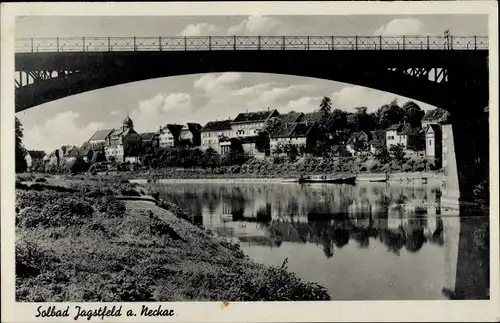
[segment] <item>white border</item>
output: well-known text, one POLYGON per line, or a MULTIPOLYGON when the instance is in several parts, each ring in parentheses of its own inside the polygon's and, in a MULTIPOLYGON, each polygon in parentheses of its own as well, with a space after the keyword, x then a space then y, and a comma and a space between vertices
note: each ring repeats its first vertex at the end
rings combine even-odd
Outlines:
MULTIPOLYGON (((37 304, 26 304, 14 302, 14 205, 14 87, 12 75, 14 75, 14 35, 15 17, 27 15, 96 16, 179 16, 250 15, 254 14, 269 15, 375 15, 462 14, 489 14, 490 64, 490 118, 491 188, 490 245, 491 299, 487 301, 360 301, 233 303, 226 307, 217 302, 199 302, 163 303, 163 307, 175 308, 177 315, 170 318, 147 318, 138 316, 130 320, 124 316, 119 320, 105 319, 109 322, 137 321, 208 322, 238 322, 367 321, 500 321, 499 298, 499 232, 498 199, 494 199, 498 194, 498 80, 498 10, 496 1, 462 1, 417 2, 318 2, 212 3, 50 3, 10 3, 1 5, 1 149, 1 213, 2 241, 1 245, 2 269, 2 322, 43 322, 35 317, 37 304)), ((126 308, 139 309, 142 304, 132 303, 121 303, 126 308)), ((84 303, 84 307, 97 307, 110 304, 84 303)), ((70 317, 59 321, 75 321, 70 317)))

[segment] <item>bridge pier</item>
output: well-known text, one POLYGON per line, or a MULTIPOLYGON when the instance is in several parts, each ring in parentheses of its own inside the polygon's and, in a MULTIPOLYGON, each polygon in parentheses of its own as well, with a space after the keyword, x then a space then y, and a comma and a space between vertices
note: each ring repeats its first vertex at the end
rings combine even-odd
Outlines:
POLYGON ((474 203, 473 188, 489 175, 489 127, 488 112, 484 112, 484 107, 477 108, 474 110, 473 106, 456 108, 453 112, 449 123, 442 126, 443 146, 443 169, 446 178, 443 187, 442 202, 448 206, 474 203), (471 113, 466 115, 461 112, 467 111, 471 113), (458 114, 454 111, 460 111, 458 114), (480 113, 476 113, 479 109, 480 113))

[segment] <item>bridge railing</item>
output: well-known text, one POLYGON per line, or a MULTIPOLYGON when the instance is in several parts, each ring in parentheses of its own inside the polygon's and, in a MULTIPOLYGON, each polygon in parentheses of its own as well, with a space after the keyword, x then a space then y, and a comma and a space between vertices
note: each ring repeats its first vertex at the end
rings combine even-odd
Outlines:
POLYGON ((488 49, 488 36, 401 36, 388 37, 376 36, 216 36, 194 37, 92 37, 70 38, 28 38, 16 39, 15 53, 28 52, 109 52, 132 51, 163 51, 252 50, 469 50, 488 49))

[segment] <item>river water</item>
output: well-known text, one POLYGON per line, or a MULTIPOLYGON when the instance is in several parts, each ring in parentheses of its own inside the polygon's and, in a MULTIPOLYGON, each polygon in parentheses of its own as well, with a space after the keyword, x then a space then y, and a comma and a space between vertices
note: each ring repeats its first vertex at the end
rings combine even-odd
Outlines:
POLYGON ((488 219, 474 214, 465 215, 442 206, 440 186, 431 185, 369 183, 360 185, 268 183, 231 184, 211 183, 176 183, 172 184, 155 184, 153 188, 160 192, 160 197, 177 204, 192 217, 192 222, 210 229, 219 235, 238 241, 245 253, 256 261, 264 264, 281 266, 286 259, 289 270, 306 280, 316 282, 326 287, 333 300, 427 300, 452 299, 483 299, 489 297, 489 234, 488 219))

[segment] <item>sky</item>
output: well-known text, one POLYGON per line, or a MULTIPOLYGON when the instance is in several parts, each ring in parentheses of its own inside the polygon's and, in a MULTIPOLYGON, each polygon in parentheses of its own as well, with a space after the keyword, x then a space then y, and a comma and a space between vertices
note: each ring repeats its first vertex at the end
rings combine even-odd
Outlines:
MULTIPOLYGON (((37 106, 16 114, 24 126, 24 143, 26 148, 49 151, 66 144, 80 145, 91 137, 96 130, 119 127, 128 113, 133 120, 136 130, 140 132, 151 132, 168 123, 198 122, 203 125, 208 121, 234 118, 239 112, 263 110, 276 107, 282 114, 291 111, 311 112, 317 109, 323 96, 329 96, 332 100, 332 107, 354 112, 355 107, 366 106, 370 113, 396 98, 400 104, 413 99, 354 85, 311 78, 259 73, 241 73, 235 71, 225 73, 199 74, 162 78, 130 83, 83 93, 37 106)), ((167 17, 86 17, 34 16, 18 17, 16 21, 16 38, 69 37, 195 36, 246 35, 250 36, 317 35, 366 35, 440 35, 448 28, 453 35, 488 35, 487 16, 474 15, 362 16, 344 16, 199 16, 167 17)), ((425 110, 435 108, 416 100, 412 100, 425 110)))

